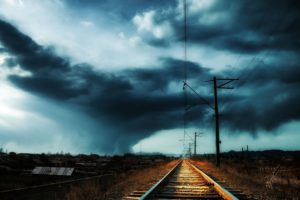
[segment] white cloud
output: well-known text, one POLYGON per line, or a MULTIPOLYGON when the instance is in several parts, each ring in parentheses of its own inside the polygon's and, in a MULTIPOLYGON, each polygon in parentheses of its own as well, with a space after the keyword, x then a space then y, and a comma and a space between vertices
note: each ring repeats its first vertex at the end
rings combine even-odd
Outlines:
POLYGON ((0 64, 1 66, 4 62, 6 58, 6 56, 1 54, 0 55, 0 64))
POLYGON ((118 35, 121 39, 125 39, 125 35, 124 32, 120 32, 118 35))
POLYGON ((167 38, 168 37, 172 36, 173 32, 172 28, 169 22, 165 22, 160 25, 156 27, 155 28, 153 32, 154 36, 159 39, 167 38))
POLYGON ((188 8, 187 8, 190 14, 196 14, 200 12, 202 12, 209 9, 215 4, 216 0, 191 0, 193 1, 188 1, 188 8))
POLYGON ((173 33, 172 27, 168 21, 165 21, 160 23, 156 23, 155 20, 156 15, 159 15, 153 10, 149 11, 148 11, 141 14, 137 14, 133 19, 133 22, 136 26, 139 34, 143 35, 148 33, 152 36, 157 39, 162 39, 168 37, 170 37, 173 33))
POLYGON ((32 75, 32 73, 24 70, 20 68, 20 66, 18 65, 12 68, 5 67, 0 65, 0 79, 5 79, 7 76, 12 75, 17 75, 23 77, 27 77, 32 75))
MULTIPOLYGON (((37 3, 35 1, 29 0, 22 6, 14 6, 8 3, 0 2, 0 13, 9 22, 15 24, 18 29, 33 38, 33 40, 42 45, 53 46, 59 55, 70 57, 73 63, 79 63, 84 62, 93 65, 99 69, 106 70, 116 70, 126 68, 133 66, 143 67, 148 66, 156 60, 152 58, 160 56, 160 52, 151 47, 147 47, 142 43, 140 43, 138 38, 133 34, 129 23, 119 24, 109 20, 105 12, 86 13, 82 12, 79 16, 77 12, 70 11, 62 1, 44 1, 37 3), (124 37, 120 37, 120 32, 122 32, 124 37)), ((161 30, 164 27, 156 29, 156 36, 162 36, 161 30)))
POLYGON ((141 15, 137 15, 133 18, 133 22, 137 27, 139 32, 148 31, 152 31, 154 26, 153 19, 154 21, 155 11, 153 10, 151 11, 145 12, 141 15))
POLYGON ((80 22, 80 24, 86 27, 90 27, 95 25, 94 24, 92 21, 86 21, 84 20, 80 22))
POLYGON ((4 2, 5 3, 12 6, 23 6, 24 4, 25 3, 21 0, 3 0, 4 2))

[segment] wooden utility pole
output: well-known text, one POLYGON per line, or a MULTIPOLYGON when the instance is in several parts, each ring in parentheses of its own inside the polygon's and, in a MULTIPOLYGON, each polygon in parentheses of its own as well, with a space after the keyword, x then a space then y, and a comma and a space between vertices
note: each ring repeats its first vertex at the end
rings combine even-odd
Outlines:
POLYGON ((216 147, 216 166, 219 167, 220 165, 220 146, 221 140, 220 142, 219 124, 219 117, 218 100, 218 96, 217 89, 233 89, 233 87, 227 87, 226 85, 238 79, 227 78, 223 79, 219 79, 215 77, 214 76, 212 82, 213 80, 214 94, 214 102, 215 120, 215 131, 216 135, 215 139, 216 147), (219 85, 218 86, 218 81, 222 81, 224 82, 219 85))
MULTIPOLYGON (((214 110, 215 114, 215 129, 216 135, 215 139, 216 147, 216 166, 220 167, 220 146, 221 140, 220 142, 219 119, 218 99, 218 94, 217 90, 220 89, 233 89, 233 87, 227 86, 230 83, 236 80, 240 80, 239 79, 233 78, 219 78, 213 77, 213 79, 205 82, 213 82, 214 96, 214 107, 210 105, 210 102, 201 97, 188 83, 184 81, 184 90, 186 86, 187 87, 193 91, 203 102, 203 103, 208 105, 208 106, 214 110), (219 82, 220 80, 221 84, 219 84, 219 82)), ((187 110, 189 109, 193 106, 190 106, 185 109, 187 110)), ((196 135, 195 137, 195 147, 196 145, 196 135)), ((196 150, 194 150, 194 154, 196 154, 196 150)))
POLYGON ((189 143, 189 158, 191 158, 192 152, 192 143, 189 143))
POLYGON ((194 138, 194 156, 196 156, 196 149, 197 143, 196 145, 197 141, 197 135, 195 131, 194 138))
POLYGON ((204 133, 201 132, 199 133, 195 132, 194 135, 194 156, 196 156, 197 152, 196 148, 197 150, 197 137, 198 137, 202 136, 200 135, 204 133))
POLYGON ((215 135, 216 151, 216 166, 219 166, 220 164, 220 147, 219 130, 219 116, 218 103, 217 86, 217 81, 216 77, 213 77, 214 94, 214 103, 215 119, 215 131, 216 137, 215 135))

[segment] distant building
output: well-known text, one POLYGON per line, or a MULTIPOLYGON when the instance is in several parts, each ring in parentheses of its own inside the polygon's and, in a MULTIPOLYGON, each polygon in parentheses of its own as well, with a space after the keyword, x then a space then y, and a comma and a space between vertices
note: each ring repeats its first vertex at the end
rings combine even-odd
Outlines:
POLYGON ((74 168, 58 167, 36 167, 32 170, 32 174, 35 175, 48 175, 65 176, 71 176, 74 170, 74 168))

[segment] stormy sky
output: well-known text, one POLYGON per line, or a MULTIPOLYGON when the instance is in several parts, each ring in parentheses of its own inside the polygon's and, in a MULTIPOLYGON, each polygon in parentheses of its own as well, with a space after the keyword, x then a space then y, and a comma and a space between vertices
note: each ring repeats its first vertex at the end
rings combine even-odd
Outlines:
MULTIPOLYGON (((37 2, 33 0, 2 0, 0 4, 0 146, 10 151, 27 152, 45 152, 98 153, 107 154, 144 151, 151 152, 178 153, 182 152, 183 118, 185 103, 182 89, 185 69, 187 73, 187 83, 213 106, 213 92, 211 82, 205 82, 215 76, 219 78, 240 78, 232 84, 234 90, 219 90, 222 150, 238 149, 248 144, 252 148, 258 150, 275 148, 293 150, 299 149, 300 107, 300 40, 299 15, 300 3, 294 0, 279 1, 269 0, 264 1, 236 0, 187 0, 187 60, 184 59, 184 23, 183 0, 130 0, 126 1, 118 0, 48 0, 37 2)), ((187 132, 191 135, 196 131, 204 131, 204 135, 199 143, 199 152, 213 152, 214 116, 211 108, 191 90, 187 88, 187 104, 194 105, 186 114, 187 122, 187 132)))

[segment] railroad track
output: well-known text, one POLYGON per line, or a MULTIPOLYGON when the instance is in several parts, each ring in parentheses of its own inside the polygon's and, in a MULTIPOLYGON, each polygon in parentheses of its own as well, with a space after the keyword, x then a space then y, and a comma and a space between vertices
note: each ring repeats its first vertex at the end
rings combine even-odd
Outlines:
POLYGON ((217 183, 187 160, 182 160, 161 179, 147 191, 140 191, 142 190, 132 192, 129 196, 125 197, 124 200, 142 200, 151 199, 155 200, 170 199, 212 199, 217 200, 221 199, 232 200, 237 200, 238 198, 217 183))

